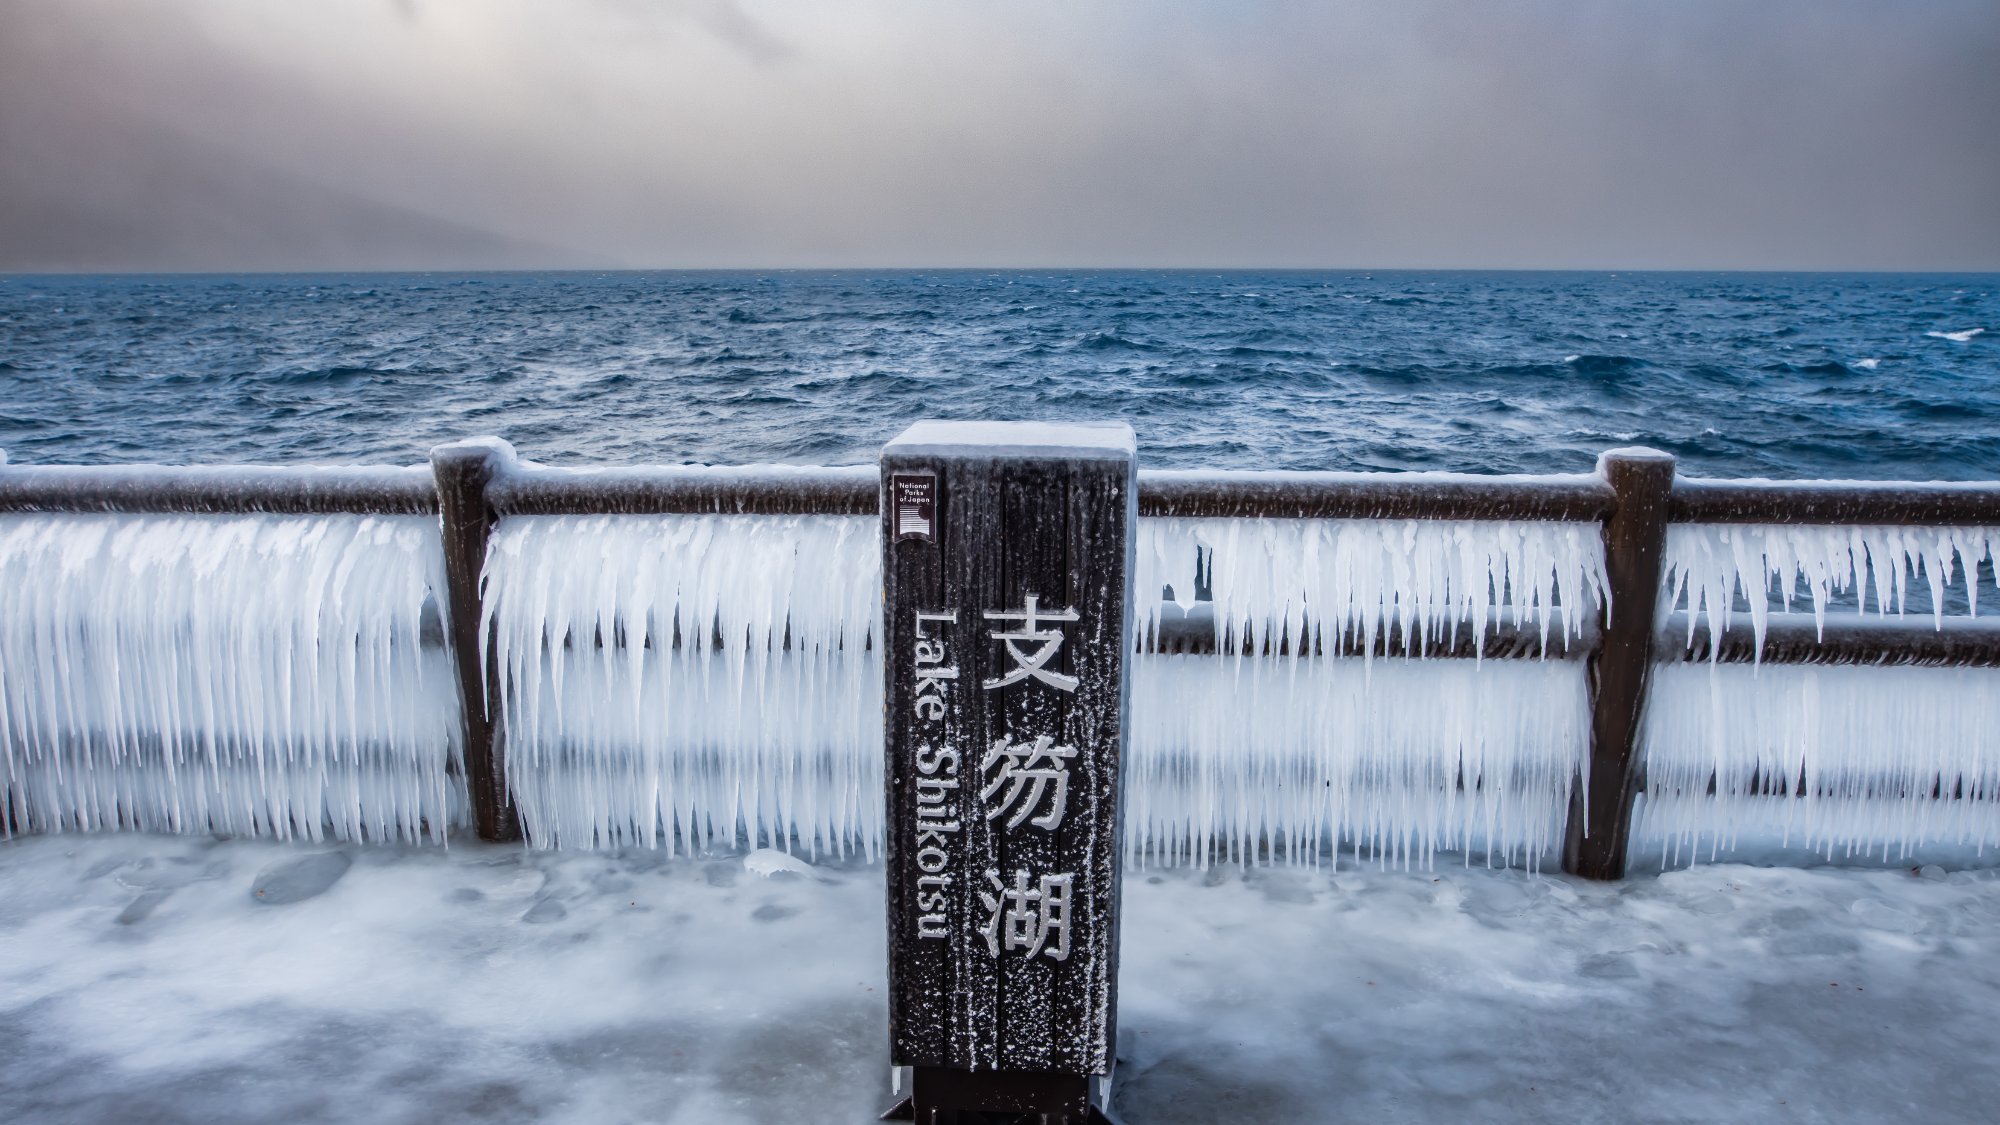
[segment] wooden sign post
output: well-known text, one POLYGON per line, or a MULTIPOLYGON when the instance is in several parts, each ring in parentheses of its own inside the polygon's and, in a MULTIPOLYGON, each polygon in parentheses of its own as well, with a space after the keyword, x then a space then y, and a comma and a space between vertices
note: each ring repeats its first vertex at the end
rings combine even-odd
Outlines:
POLYGON ((954 1125, 961 1113, 1037 1113, 1050 1122, 1104 1121, 1114 1049, 1121 822, 1120 771, 1126 734, 1136 487, 1134 433, 1124 424, 919 423, 888 444, 882 453, 891 1034, 893 1065, 911 1068, 912 1098, 894 1112, 927 1125, 954 1125))

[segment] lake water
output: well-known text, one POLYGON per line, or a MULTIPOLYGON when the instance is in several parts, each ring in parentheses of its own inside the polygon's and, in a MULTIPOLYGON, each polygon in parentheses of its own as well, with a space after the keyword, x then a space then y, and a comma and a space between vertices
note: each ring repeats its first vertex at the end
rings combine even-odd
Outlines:
POLYGON ((444 439, 496 433, 546 463, 866 462, 883 440, 917 418, 1127 419, 1137 431, 1147 466, 1585 471, 1602 448, 1644 443, 1674 452, 1690 474, 1927 479, 2000 479, 2000 275, 1878 275, 965 271, 959 272, 586 273, 49 277, 0 277, 0 445, 17 462, 415 462, 444 439))

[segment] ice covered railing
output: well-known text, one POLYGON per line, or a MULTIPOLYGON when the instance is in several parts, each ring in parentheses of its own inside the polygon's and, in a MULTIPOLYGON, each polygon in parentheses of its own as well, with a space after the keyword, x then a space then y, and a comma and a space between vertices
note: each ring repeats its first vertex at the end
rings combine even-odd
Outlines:
MULTIPOLYGON (((809 850, 870 852, 880 836, 879 469, 541 469, 491 440, 444 445, 416 469, 0 468, 0 518, 8 521, 0 679, 8 831, 104 826, 405 839, 469 820, 482 836, 553 846, 701 846, 730 838, 809 850)), ((1772 818, 1825 853, 1992 837, 1995 673, 2000 633, 1970 611, 1992 572, 2000 486, 1745 482, 1676 479, 1670 456, 1632 449, 1607 453, 1596 474, 1532 478, 1429 474, 1141 472, 1127 844, 1144 861, 1319 856, 1329 843, 1385 859, 1422 861, 1441 848, 1529 863, 1561 844, 1564 869, 1603 878, 1624 870, 1635 794, 1647 787, 1636 853, 1685 858, 1772 818)))
POLYGON ((1638 847, 1669 863, 1774 847, 1807 849, 1826 857, 1909 859, 1941 844, 1981 851, 2000 840, 2000 669, 1989 667, 2000 644, 2000 623, 1991 616, 2000 529, 1978 486, 1687 482, 1676 490, 1687 517, 1711 519, 1669 528, 1664 553, 1662 654, 1681 658, 1658 669, 1643 735, 1647 789, 1637 822, 1638 847), (1978 617, 1982 585, 1987 587, 1989 616, 1978 617), (1793 497, 1788 507, 1768 503, 1774 493, 1793 497), (1826 510, 1844 492, 1843 511, 1826 510))
POLYGON ((1133 738, 1128 770, 1128 847, 1138 862, 1275 854, 1316 861, 1327 846, 1386 861, 1427 862, 1441 848, 1492 861, 1537 863, 1560 840, 1572 779, 1586 767, 1588 709, 1582 664, 1560 658, 1583 650, 1605 602, 1601 540, 1594 522, 1273 517, 1143 517, 1137 530, 1138 656, 1133 667, 1133 738))
POLYGON ((462 559, 460 648, 484 654, 485 668, 468 674, 467 696, 487 703, 468 710, 468 735, 490 771, 473 771, 474 806, 487 809, 484 833, 550 847, 642 845, 680 850, 745 841, 820 854, 877 853, 881 834, 880 550, 876 467, 554 469, 518 462, 504 443, 468 442, 438 451, 448 554, 462 559))
POLYGON ((1480 476, 1436 473, 1142 472, 1135 603, 1141 656, 1134 665, 1127 845, 1140 863, 1274 855, 1317 861, 1325 848, 1389 862, 1429 862, 1438 850, 1459 851, 1464 861, 1538 864, 1561 848, 1574 781, 1588 774, 1591 712, 1583 658, 1595 649, 1607 597, 1600 528, 1616 497, 1602 476, 1480 476))
MULTIPOLYGON (((1569 789, 1588 743, 1581 665, 1554 658, 1584 653, 1603 600, 1596 526, 1538 517, 1601 513, 1610 493, 1601 482, 1554 479, 1259 474, 1192 478, 1181 499, 1199 511, 1211 489, 1266 515, 1141 519, 1140 589, 1194 582, 1180 571, 1201 566, 1230 609, 1222 644, 1280 636, 1277 649, 1246 663, 1149 650, 1135 665, 1129 844, 1137 857, 1310 856, 1343 841, 1373 856, 1426 860, 1435 849, 1476 847, 1495 858, 1534 861, 1560 837, 1569 789), (1490 665, 1367 668, 1376 642, 1406 656, 1495 655, 1490 665), (1440 501, 1501 518, 1460 524, 1377 517, 1437 511, 1440 501), (1287 668, 1288 638, 1310 636, 1317 660, 1287 668), (1318 607, 1340 605, 1340 620, 1329 633, 1318 607), (1300 488, 1319 497, 1292 519, 1300 488), (1550 656, 1518 665, 1500 655, 1550 656)), ((556 846, 629 843, 695 848, 722 837, 829 851, 874 850, 880 829, 879 526, 853 510, 874 505, 877 470, 552 470, 520 465, 494 450, 485 507, 494 523, 484 561, 484 622, 506 742, 505 790, 529 840, 556 846)), ((1156 637, 1168 607, 1142 596, 1142 635, 1156 637)), ((1147 504, 1171 503, 1177 478, 1147 476, 1147 504)))
POLYGON ((431 465, 412 469, 0 466, 0 571, 14 594, 0 655, 5 829, 121 828, 353 839, 438 837, 462 818, 495 840, 517 834, 522 820, 540 845, 697 844, 719 837, 872 850, 880 832, 880 676, 869 639, 880 583, 873 521, 875 469, 701 469, 549 470, 516 462, 505 443, 482 439, 438 448, 431 465))
POLYGON ((457 699, 438 606, 445 578, 426 470, 29 469, 0 467, 0 780, 9 830, 57 831, 120 828, 355 840, 441 838, 466 805, 451 777, 458 749, 457 699))
POLYGON ((528 838, 546 846, 638 844, 694 852, 721 838, 786 849, 796 844, 812 853, 876 852, 881 833, 880 539, 876 519, 825 515, 512 515, 499 521, 485 565, 483 631, 495 659, 508 743, 510 792, 528 838))

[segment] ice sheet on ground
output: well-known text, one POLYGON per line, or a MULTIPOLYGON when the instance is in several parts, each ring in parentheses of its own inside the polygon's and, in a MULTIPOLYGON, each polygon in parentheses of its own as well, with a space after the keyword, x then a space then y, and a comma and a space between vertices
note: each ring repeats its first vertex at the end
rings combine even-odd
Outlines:
MULTIPOLYGON (((661 851, 554 853, 463 843, 449 849, 353 848, 343 877, 290 905, 259 905, 249 893, 262 871, 326 848, 135 835, 67 836, 0 842, 0 1118, 20 1123, 110 1120, 232 1122, 411 1121, 867 1122, 888 1103, 881 868, 818 862, 808 878, 757 879, 740 854, 668 859, 661 851)), ((1135 873, 1125 885, 1119 1108, 1135 1124, 1238 1120, 1754 1122, 1987 1122, 2000 1092, 1988 1055, 2000 1036, 2000 876, 1989 870, 1768 869, 1723 864, 1599 885, 1514 871, 1444 867, 1437 873, 1223 867, 1135 873)))

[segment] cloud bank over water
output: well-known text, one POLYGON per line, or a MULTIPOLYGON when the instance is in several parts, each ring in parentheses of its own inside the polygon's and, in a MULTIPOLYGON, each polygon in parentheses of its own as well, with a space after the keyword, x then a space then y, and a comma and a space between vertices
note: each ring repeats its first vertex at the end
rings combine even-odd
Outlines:
POLYGON ((2000 269, 2000 148, 1987 142, 2000 118, 2000 10, 1982 0, 1897 6, 1841 0, 1613 4, 1275 3, 935 5, 909 0, 637 3, 626 0, 333 0, 297 6, 242 0, 0 0, 0 269, 179 269, 563 266, 1182 265, 2000 269))

